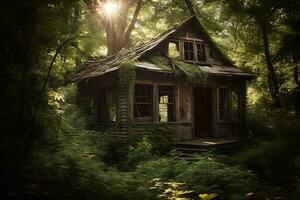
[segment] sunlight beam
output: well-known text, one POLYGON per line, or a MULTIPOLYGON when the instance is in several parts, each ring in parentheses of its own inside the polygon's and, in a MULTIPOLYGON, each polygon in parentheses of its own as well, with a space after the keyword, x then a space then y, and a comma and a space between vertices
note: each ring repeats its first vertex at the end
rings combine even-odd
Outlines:
POLYGON ((102 10, 106 16, 107 16, 111 17, 116 15, 119 9, 117 4, 116 3, 111 1, 109 1, 105 2, 102 6, 102 10))

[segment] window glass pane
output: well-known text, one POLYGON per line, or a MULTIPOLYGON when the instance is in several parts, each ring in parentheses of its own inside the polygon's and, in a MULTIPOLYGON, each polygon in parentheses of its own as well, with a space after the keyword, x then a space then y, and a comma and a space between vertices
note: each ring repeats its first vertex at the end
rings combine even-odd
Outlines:
POLYGON ((135 88, 134 108, 134 117, 136 121, 152 121, 153 117, 153 86, 151 85, 136 85, 135 88))
POLYGON ((197 53, 197 60, 200 61, 206 61, 205 45, 204 43, 196 43, 197 53))
POLYGON ((160 86, 158 87, 159 91, 159 121, 162 122, 166 122, 175 121, 175 113, 174 88, 173 86, 160 86))
POLYGON ((184 60, 194 60, 194 55, 193 42, 184 42, 184 60))

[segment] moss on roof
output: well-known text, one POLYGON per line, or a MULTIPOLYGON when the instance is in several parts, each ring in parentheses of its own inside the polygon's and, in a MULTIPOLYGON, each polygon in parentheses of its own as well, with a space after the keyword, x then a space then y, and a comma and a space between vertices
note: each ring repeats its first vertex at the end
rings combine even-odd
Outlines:
POLYGON ((208 73, 202 70, 200 66, 182 61, 177 59, 172 59, 173 62, 180 71, 181 71, 187 76, 188 80, 194 83, 197 83, 202 84, 206 83, 208 77, 208 73))
POLYGON ((208 73, 202 70, 200 66, 182 61, 177 59, 172 59, 167 57, 161 56, 154 56, 149 58, 149 61, 157 66, 161 69, 167 71, 173 71, 176 76, 178 76, 183 77, 192 82, 202 84, 206 82, 208 75, 208 73))
POLYGON ((150 62, 154 64, 162 70, 167 71, 173 71, 173 67, 172 69, 170 61, 167 57, 159 56, 151 56, 149 59, 150 62))

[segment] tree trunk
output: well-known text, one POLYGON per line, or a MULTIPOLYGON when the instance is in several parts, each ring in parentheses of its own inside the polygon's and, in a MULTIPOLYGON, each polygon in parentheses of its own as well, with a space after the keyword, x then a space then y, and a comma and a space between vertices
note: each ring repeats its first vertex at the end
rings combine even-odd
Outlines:
POLYGON ((265 59, 268 71, 268 73, 269 79, 268 77, 269 83, 270 91, 274 108, 280 108, 281 106, 281 104, 279 96, 279 89, 278 82, 273 64, 272 64, 269 47, 269 42, 268 38, 267 25, 265 21, 261 22, 260 20, 259 23, 262 32, 262 36, 264 48, 265 59))
MULTIPOLYGON (((141 9, 143 0, 137 0, 136 6, 132 19, 127 28, 126 29, 127 23, 127 18, 130 1, 126 0, 118 0, 120 9, 118 13, 118 17, 113 17, 113 16, 106 18, 105 16, 103 19, 99 20, 99 24, 103 26, 104 26, 106 34, 107 40, 106 44, 107 46, 107 54, 110 55, 118 53, 122 48, 127 47, 130 42, 130 37, 131 33, 134 28, 136 21, 141 9)), ((84 0, 91 12, 95 14, 98 14, 96 8, 97 7, 99 7, 100 2, 93 0, 84 0)))

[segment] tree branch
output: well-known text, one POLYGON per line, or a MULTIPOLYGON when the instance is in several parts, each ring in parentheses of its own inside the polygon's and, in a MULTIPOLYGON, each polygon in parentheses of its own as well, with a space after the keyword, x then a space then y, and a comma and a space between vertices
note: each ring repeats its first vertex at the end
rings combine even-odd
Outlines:
POLYGON ((123 47, 128 43, 129 39, 131 33, 134 28, 138 16, 142 6, 142 2, 143 2, 142 0, 138 0, 136 8, 132 19, 131 22, 125 32, 122 38, 122 43, 121 47, 123 47))
POLYGON ((79 38, 88 38, 88 36, 74 36, 69 38, 64 41, 58 46, 50 64, 48 67, 47 75, 46 76, 43 84, 38 96, 38 98, 35 105, 33 112, 31 126, 30 137, 32 137, 36 114, 39 108, 40 103, 47 85, 49 81, 50 76, 53 66, 54 62, 55 62, 58 55, 64 46, 66 45, 73 40, 79 38))
POLYGON ((185 2, 189 10, 190 14, 196 16, 197 14, 193 5, 191 1, 192 0, 185 0, 185 2))

